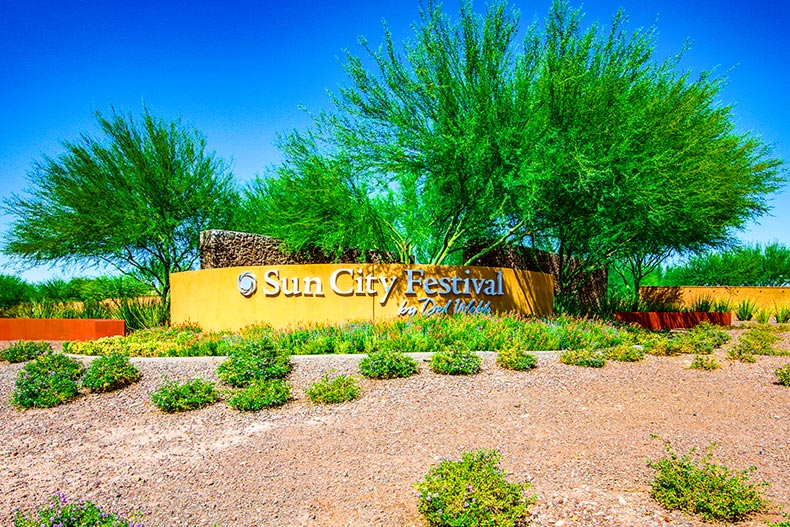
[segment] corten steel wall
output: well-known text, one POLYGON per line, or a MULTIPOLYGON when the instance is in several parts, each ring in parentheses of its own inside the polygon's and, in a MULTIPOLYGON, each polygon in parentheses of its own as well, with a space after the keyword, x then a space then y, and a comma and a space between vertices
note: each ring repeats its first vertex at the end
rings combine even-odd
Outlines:
POLYGON ((14 318, 1 318, 0 323, 0 340, 63 340, 76 341, 93 340, 103 337, 123 335, 125 331, 125 324, 123 320, 81 319, 36 319, 14 318))
POLYGON ((675 303, 682 307, 689 307, 699 298, 708 297, 714 300, 726 300, 731 302, 734 311, 736 304, 742 300, 752 300, 759 308, 770 309, 783 304, 790 305, 790 288, 776 287, 719 286, 708 287, 698 286, 664 287, 654 286, 640 287, 640 294, 643 299, 650 302, 670 304, 675 303))
POLYGON ((395 264, 315 264, 313 265, 237 267, 182 272, 171 275, 171 320, 173 324, 196 322, 205 330, 237 330, 249 325, 264 322, 278 328, 314 323, 339 323, 352 320, 374 320, 398 317, 402 308, 412 308, 419 313, 425 308, 448 307, 447 314, 453 313, 458 303, 473 300, 477 306, 490 302, 491 311, 500 313, 514 311, 524 314, 551 315, 553 303, 553 281, 550 275, 504 268, 431 266, 411 266, 395 264), (411 295, 407 289, 409 271, 422 278, 472 279, 487 285, 478 293, 472 290, 469 294, 440 294, 435 283, 426 294, 424 288, 414 287, 411 295), (239 292, 238 279, 243 272, 253 273, 257 280, 257 291, 249 298, 239 292), (295 278, 301 291, 297 294, 274 293, 275 287, 266 281, 267 273, 270 281, 282 288, 284 279, 289 292, 295 289, 295 278), (314 280, 306 292, 305 278, 314 278, 323 285, 319 295, 314 280), (330 287, 333 272, 336 276, 338 293, 330 287), (502 294, 485 294, 490 286, 502 294), (389 297, 384 299, 386 286, 392 287, 389 297))

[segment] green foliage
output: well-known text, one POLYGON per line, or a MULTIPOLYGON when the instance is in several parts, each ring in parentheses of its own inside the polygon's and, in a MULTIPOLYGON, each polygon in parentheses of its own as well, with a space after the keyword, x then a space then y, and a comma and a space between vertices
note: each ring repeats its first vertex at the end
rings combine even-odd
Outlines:
POLYGON ((689 367, 691 369, 697 369, 701 370, 710 371, 720 368, 720 365, 717 360, 715 356, 711 355, 702 355, 696 354, 689 367))
POLYGON ((780 243, 772 243, 763 246, 759 244, 740 246, 720 251, 703 253, 693 256, 683 264, 666 269, 662 281, 662 285, 731 286, 771 286, 778 287, 790 285, 790 248, 780 243))
POLYGON ((645 353, 644 348, 632 345, 625 344, 612 348, 606 349, 606 359, 624 362, 638 362, 644 359, 645 353))
POLYGON ((79 389, 78 382, 85 370, 81 362, 59 353, 48 353, 28 362, 20 371, 16 380, 16 387, 12 397, 13 403, 22 408, 49 408, 65 403, 78 395, 79 389))
POLYGON ((718 299, 720 300, 715 300, 712 306, 712 311, 719 313, 727 313, 732 311, 732 305, 730 301, 725 299, 718 299))
POLYGON ((432 371, 439 374, 452 375, 470 375, 478 373, 481 368, 482 358, 474 352, 466 350, 455 350, 451 351, 440 351, 435 353, 430 360, 430 367, 432 371))
POLYGON ((790 364, 780 367, 775 370, 775 374, 777 377, 779 384, 790 387, 790 364))
POLYGON ((777 323, 782 324, 790 322, 790 305, 786 304, 782 304, 784 305, 774 306, 774 315, 777 323))
POLYGON ((708 453, 698 460, 693 459, 696 449, 692 449, 687 455, 679 456, 675 453, 670 444, 666 443, 665 447, 668 457, 657 461, 648 461, 648 466, 656 471, 656 476, 652 483, 652 495, 660 504, 669 509, 677 509, 692 514, 700 514, 706 521, 722 521, 733 522, 745 519, 751 514, 762 511, 770 505, 764 496, 764 489, 768 483, 755 483, 750 480, 750 473, 755 467, 739 472, 734 472, 725 466, 714 462, 712 452, 715 443, 708 448, 708 453))
POLYGON ((30 284, 18 277, 11 275, 0 274, 0 315, 7 316, 4 314, 7 309, 29 300, 33 293, 33 288, 30 284))
POLYGON ((745 351, 758 355, 780 355, 785 353, 777 349, 774 345, 779 341, 779 337, 773 332, 769 326, 761 325, 763 326, 755 326, 750 328, 740 336, 739 340, 734 347, 741 348, 745 351))
POLYGON ((726 331, 717 326, 704 322, 688 330, 671 336, 659 333, 655 333, 645 340, 645 351, 650 354, 662 356, 671 356, 679 354, 711 354, 715 349, 719 348, 729 341, 730 337, 726 331))
POLYGON ((535 503, 537 497, 526 494, 530 487, 529 483, 510 483, 506 481, 504 473, 500 467, 501 455, 497 450, 480 450, 462 453, 461 461, 444 460, 430 469, 423 481, 416 483, 415 487, 419 495, 418 509, 431 527, 512 527, 527 517, 529 506, 535 503))
POLYGON ((762 309, 758 309, 754 317, 756 322, 759 324, 766 324, 769 322, 771 315, 771 310, 760 308, 762 309))
POLYGON ((564 350, 559 357, 560 362, 564 364, 585 367, 600 368, 605 366, 607 356, 605 352, 593 349, 576 348, 564 350))
POLYGON ((41 341, 18 341, 12 343, 7 348, 0 350, 0 359, 12 363, 26 362, 45 354, 51 353, 52 349, 49 343, 41 341))
POLYGON ((104 337, 93 341, 73 342, 64 343, 64 352, 86 355, 106 355, 115 352, 134 357, 216 356, 225 352, 220 349, 229 335, 223 332, 213 333, 202 333, 198 326, 173 326, 150 329, 138 330, 127 336, 104 337))
POLYGON ((743 300, 739 301, 735 308, 735 314, 738 320, 744 321, 748 321, 752 320, 754 313, 756 309, 756 303, 748 298, 743 300))
POLYGON ((704 295, 694 299, 691 304, 689 310, 693 312, 711 312, 713 309, 714 301, 712 297, 708 295, 704 295))
POLYGON ((739 361, 743 363, 752 363, 756 362, 756 358, 752 350, 747 346, 741 345, 738 343, 733 346, 728 350, 726 355, 728 360, 735 360, 739 361))
POLYGON ((263 337, 255 340, 231 339, 224 342, 222 349, 228 358, 217 368, 217 376, 225 383, 235 387, 244 387, 254 381, 285 378, 292 369, 290 357, 278 348, 274 340, 268 337, 263 337))
POLYGON ((167 413, 195 410, 212 404, 218 400, 219 396, 213 383, 204 380, 199 377, 182 383, 165 380, 164 384, 151 393, 151 399, 154 404, 163 411, 167 413))
POLYGON ((132 384, 140 379, 140 373, 138 369, 129 362, 129 358, 125 355, 116 352, 94 359, 90 364, 82 380, 82 386, 93 392, 107 392, 116 390, 132 384))
POLYGON ((400 352, 388 350, 382 350, 370 353, 360 361, 359 366, 361 374, 368 378, 381 379, 387 379, 408 377, 419 372, 419 366, 416 360, 400 352))
POLYGON ((144 527, 139 521, 131 519, 125 519, 122 514, 109 512, 86 500, 75 502, 69 502, 65 496, 60 493, 50 498, 49 505, 42 506, 30 516, 19 510, 15 510, 13 527, 144 527))
POLYGON ((89 265, 93 263, 110 264, 153 287, 165 306, 169 305, 170 273, 192 269, 197 260, 199 233, 208 228, 223 228, 230 225, 237 197, 230 172, 224 163, 206 150, 206 141, 198 132, 177 120, 169 122, 156 118, 144 107, 140 121, 113 109, 110 117, 96 111, 95 117, 102 135, 98 138, 83 134, 78 142, 62 142, 63 152, 54 157, 45 156, 35 164, 29 174, 30 187, 25 195, 15 195, 5 201, 5 211, 14 218, 2 251, 34 263, 89 265))
POLYGON ((305 393, 309 400, 314 403, 327 404, 335 404, 358 399, 361 393, 361 389, 357 380, 352 377, 341 374, 330 378, 330 374, 325 374, 320 381, 312 384, 306 389, 305 393))
POLYGON ((227 398, 227 402, 230 406, 239 411, 259 411, 263 409, 276 407, 284 405, 290 398, 290 386, 288 382, 283 379, 269 379, 267 380, 255 380, 249 383, 243 388, 235 392, 227 398))
POLYGON ((530 370, 537 367, 537 357, 513 345, 512 347, 501 350, 497 353, 496 364, 503 368, 520 371, 530 370))

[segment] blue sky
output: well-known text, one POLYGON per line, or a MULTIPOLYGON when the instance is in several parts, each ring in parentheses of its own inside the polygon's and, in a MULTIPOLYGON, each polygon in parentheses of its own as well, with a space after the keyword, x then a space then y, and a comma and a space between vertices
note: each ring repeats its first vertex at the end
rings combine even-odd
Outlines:
MULTIPOLYGON (((232 163, 234 174, 242 183, 280 160, 275 144, 278 133, 310 124, 302 106, 315 113, 328 105, 327 90, 336 90, 344 81, 341 63, 344 48, 358 53, 357 35, 365 35, 372 44, 380 43, 385 19, 397 42, 411 36, 411 24, 418 20, 419 0, 377 0, 337 2, 286 1, 184 2, 30 1, 0 0, 0 199, 27 188, 26 175, 35 159, 61 152, 60 142, 96 132, 93 112, 115 109, 139 114, 143 101, 155 115, 169 119, 179 117, 206 135, 209 148, 232 163)), ((753 131, 775 146, 775 154, 790 162, 790 48, 785 41, 790 21, 790 3, 785 0, 743 1, 679 0, 590 0, 571 4, 585 11, 585 25, 597 20, 607 25, 620 6, 629 14, 630 29, 659 25, 658 54, 662 57, 679 51, 686 40, 694 41, 682 65, 696 73, 713 68, 728 75, 729 83, 721 95, 722 102, 736 104, 735 116, 740 131, 753 131)), ((790 243, 790 188, 772 198, 773 212, 741 235, 743 241, 790 243)), ((76 274, 96 275, 95 271, 31 268, 23 264, 0 268, 0 272, 17 274, 33 281, 76 274)), ((511 2, 521 11, 523 23, 545 18, 551 0, 511 2)), ((7 229, 11 218, 0 215, 0 237, 7 229)), ((447 12, 457 13, 457 0, 443 2, 447 12)), ((0 266, 9 262, 0 255, 0 266)))

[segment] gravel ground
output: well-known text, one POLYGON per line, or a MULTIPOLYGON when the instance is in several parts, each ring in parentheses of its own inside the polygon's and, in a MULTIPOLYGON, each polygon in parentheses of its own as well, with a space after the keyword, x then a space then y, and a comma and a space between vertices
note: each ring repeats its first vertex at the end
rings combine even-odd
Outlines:
MULTIPOLYGON (((331 406, 312 405, 304 396, 304 388, 330 370, 356 374, 359 356, 295 357, 292 378, 294 400, 280 409, 241 414, 221 403, 194 412, 164 415, 150 401, 150 393, 167 378, 184 380, 197 376, 214 380, 218 359, 135 359, 144 376, 140 382, 116 393, 84 395, 63 407, 19 411, 8 404, 20 365, 0 364, 0 525, 10 525, 14 507, 31 511, 59 491, 74 499, 88 499, 112 511, 143 512, 146 526, 423 526, 413 486, 440 458, 459 458, 463 449, 498 448, 511 481, 531 481, 538 500, 531 510, 530 526, 698 526, 706 524, 676 511, 664 511, 650 496, 651 471, 645 461, 664 457, 663 443, 651 434, 671 442, 679 454, 714 443, 717 460, 736 470, 756 466, 753 478, 770 482, 767 494, 775 510, 740 525, 757 526, 780 519, 779 510, 790 511, 790 389, 775 384, 774 369, 790 361, 787 357, 760 357, 755 365, 727 362, 722 349, 716 353, 723 367, 713 373, 687 369, 692 357, 648 357, 639 364, 609 362, 602 370, 561 365, 554 353, 539 353, 539 368, 529 372, 506 371, 496 367, 493 354, 484 354, 483 372, 471 377, 450 377, 433 374, 424 362, 419 376, 387 381, 361 380, 363 395, 358 401, 331 406)), ((781 346, 790 349, 787 335, 781 346)))

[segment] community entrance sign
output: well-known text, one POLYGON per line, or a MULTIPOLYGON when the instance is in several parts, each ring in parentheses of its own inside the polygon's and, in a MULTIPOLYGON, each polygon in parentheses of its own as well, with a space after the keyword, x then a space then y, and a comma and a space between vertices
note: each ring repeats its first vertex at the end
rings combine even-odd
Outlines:
POLYGON ((419 315, 436 316, 459 314, 488 314, 514 311, 524 314, 550 315, 553 302, 553 283, 550 275, 507 268, 403 265, 383 264, 315 264, 254 267, 233 267, 176 273, 171 276, 171 319, 173 323, 198 322, 204 330, 236 330, 255 323, 268 323, 277 328, 314 323, 335 323, 353 320, 368 320, 419 315))

